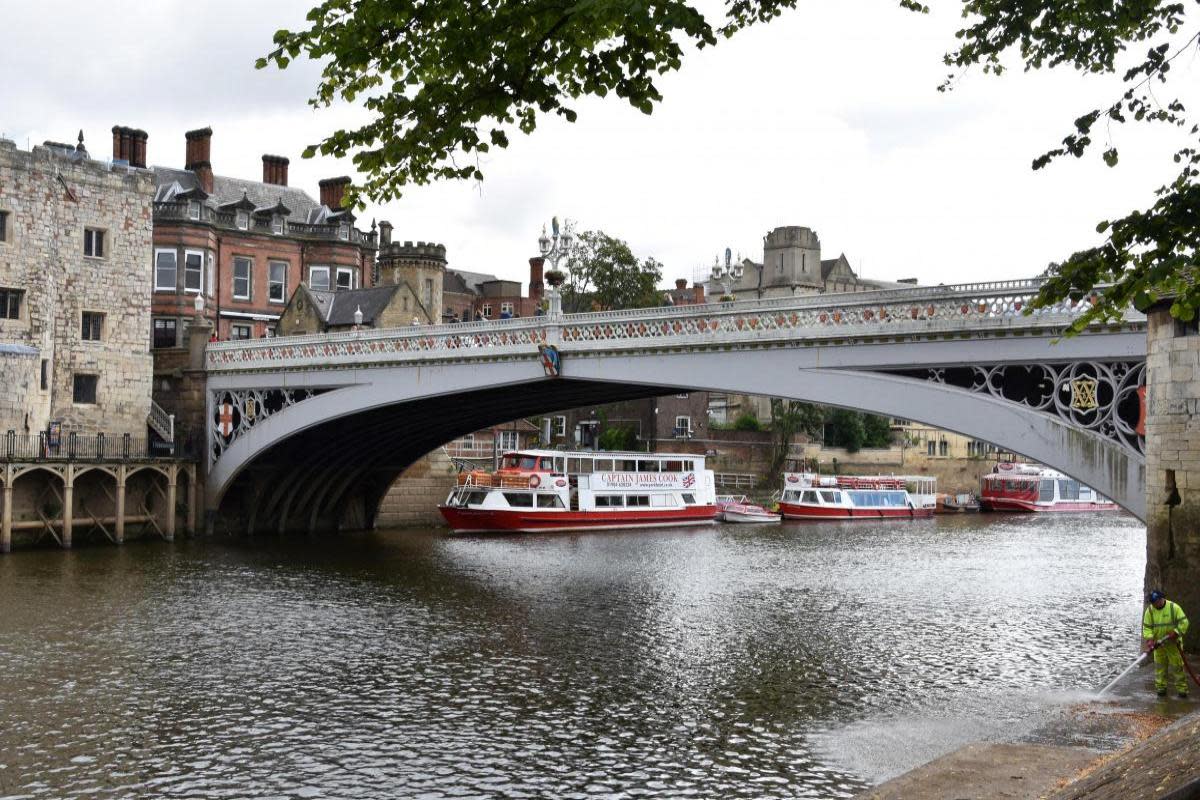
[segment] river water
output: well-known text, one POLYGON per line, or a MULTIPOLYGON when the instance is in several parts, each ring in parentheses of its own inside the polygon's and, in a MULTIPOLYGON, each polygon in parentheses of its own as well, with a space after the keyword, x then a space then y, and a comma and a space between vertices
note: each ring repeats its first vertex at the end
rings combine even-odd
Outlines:
POLYGON ((894 523, 796 524, 500 538, 459 538, 409 531, 298 540, 192 541, 16 553, 0 559, 0 798, 62 798, 843 797, 973 739, 1035 737, 1038 724, 1116 673, 1135 656, 1146 533, 1136 519, 1111 514, 1069 517, 980 515, 894 523))

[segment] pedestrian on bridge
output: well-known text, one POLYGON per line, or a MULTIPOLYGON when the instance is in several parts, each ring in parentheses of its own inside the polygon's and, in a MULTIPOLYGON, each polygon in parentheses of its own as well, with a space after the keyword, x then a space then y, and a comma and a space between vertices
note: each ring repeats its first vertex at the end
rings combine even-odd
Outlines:
POLYGON ((1183 659, 1183 638, 1189 628, 1189 622, 1182 608, 1176 603, 1167 599, 1163 591, 1156 589, 1149 594, 1149 603, 1143 615, 1142 630, 1145 650, 1152 650, 1156 669, 1155 676, 1155 685, 1158 696, 1166 696, 1168 689, 1168 667, 1174 667, 1176 686, 1179 697, 1184 698, 1188 696, 1188 680, 1183 659))

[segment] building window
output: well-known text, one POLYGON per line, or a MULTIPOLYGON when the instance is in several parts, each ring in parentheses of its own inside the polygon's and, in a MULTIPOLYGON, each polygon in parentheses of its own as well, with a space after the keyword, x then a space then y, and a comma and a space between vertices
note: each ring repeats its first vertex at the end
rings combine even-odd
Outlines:
POLYGON ((927 456, 936 456, 936 448, 937 444, 935 440, 931 439, 927 441, 927 456))
POLYGON ((193 200, 188 202, 187 213, 189 219, 196 220, 200 220, 201 210, 201 204, 197 201, 193 200))
POLYGON ((678 438, 685 438, 692 436, 691 420, 689 416, 681 416, 675 416, 674 436, 678 438))
POLYGON ((514 307, 512 302, 502 302, 500 305, 500 310, 502 316, 506 314, 510 317, 512 316, 514 307))
POLYGON ((153 333, 152 346, 156 349, 176 347, 177 341, 177 320, 170 318, 154 318, 152 322, 153 333))
POLYGON ((467 450, 471 450, 475 449, 475 441, 474 432, 463 436, 460 440, 460 448, 467 450))
POLYGON ((41 359, 40 366, 40 389, 44 391, 48 390, 49 378, 49 359, 41 359))
POLYGON ((233 299, 249 300, 251 296, 251 282, 252 260, 246 257, 234 257, 233 262, 233 299))
POLYGON ((336 274, 336 289, 340 291, 343 290, 349 290, 354 288, 354 275, 352 269, 344 268, 338 268, 336 274))
POLYGON ((5 211, 0 211, 0 242, 4 242, 8 241, 8 222, 9 212, 5 211))
POLYGON ((0 319, 20 319, 20 309, 24 292, 22 290, 7 288, 0 288, 0 319))
POLYGON ((75 374, 73 377, 73 402, 81 404, 95 404, 97 395, 98 376, 94 374, 75 374))
POLYGON ((249 340, 252 336, 252 327, 248 324, 234 324, 230 326, 230 340, 249 340))
POLYGON ((269 301, 275 303, 286 303, 287 287, 287 278, 288 266, 287 262, 273 261, 268 263, 269 273, 269 301))
POLYGON ((424 302, 427 309, 432 309, 433 305, 433 280, 427 277, 424 281, 424 302))
POLYGON ((249 226, 249 212, 242 210, 238 210, 236 213, 236 227, 241 230, 246 230, 249 226))
POLYGON ((552 436, 559 438, 565 438, 566 434, 566 424, 567 418, 563 415, 553 417, 553 425, 552 436))
POLYGON ((501 431, 498 433, 499 439, 499 448, 504 451, 519 449, 518 431, 501 431))
POLYGON ((203 278, 204 274, 204 253, 195 251, 185 251, 184 288, 186 292, 198 293, 202 291, 204 284, 203 278))
POLYGON ((97 312, 90 312, 84 311, 82 315, 81 338, 86 341, 100 341, 102 337, 102 333, 104 314, 97 312))
POLYGON ((177 253, 173 250, 155 250, 155 279, 154 290, 159 291, 177 291, 177 253))
POLYGON ((939 455, 945 458, 948 454, 948 442, 945 440, 941 440, 939 443, 939 455))
POLYGON ((330 272, 329 267, 319 266, 310 267, 308 284, 311 289, 322 290, 328 290, 330 287, 330 272))
POLYGON ((105 250, 105 233, 103 230, 94 228, 85 228, 84 233, 84 255, 88 257, 103 258, 105 250))
POLYGON ((350 228, 348 224, 343 223, 339 227, 339 231, 338 235, 340 240, 348 240, 350 228))
POLYGON ((273 215, 271 221, 271 229, 273 234, 282 235, 284 228, 284 221, 282 217, 278 215, 273 215))
POLYGON ((483 304, 481 308, 481 314, 484 319, 491 319, 492 313, 492 304, 483 304))
POLYGON ((1178 319, 1174 320, 1174 334, 1176 338, 1181 337, 1192 336, 1200 334, 1200 313, 1188 321, 1178 319))

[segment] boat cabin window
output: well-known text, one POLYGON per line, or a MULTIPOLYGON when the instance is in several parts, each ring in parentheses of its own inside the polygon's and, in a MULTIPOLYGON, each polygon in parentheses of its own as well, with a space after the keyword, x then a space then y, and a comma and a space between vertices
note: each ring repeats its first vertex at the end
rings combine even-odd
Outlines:
POLYGON ((627 495, 625 499, 625 503, 627 507, 649 507, 650 503, 649 495, 627 495))
POLYGON ((836 503, 840 502, 839 492, 833 491, 823 490, 819 492, 822 500, 827 503, 836 503))
POLYGON ((594 463, 595 464, 594 468, 596 472, 611 471, 613 470, 613 459, 596 459, 594 463))
POLYGON ((695 462, 692 460, 684 460, 682 463, 682 471, 689 472, 694 471, 695 467, 695 462))
POLYGON ((615 471, 633 472, 637 471, 637 461, 632 459, 615 459, 615 471))
POLYGON ((487 493, 482 491, 474 491, 463 494, 461 502, 464 505, 478 505, 484 503, 487 493))
POLYGON ((624 497, 620 495, 595 495, 595 505, 597 508, 604 507, 624 507, 624 497))
POLYGON ((651 497, 651 505, 655 507, 669 507, 677 505, 674 495, 660 494, 656 494, 651 497))
POLYGON ((1074 480, 1058 480, 1059 495, 1060 499, 1067 500, 1079 500, 1079 483, 1074 480))
POLYGON ((691 505, 696 504, 695 496, 691 493, 682 493, 682 499, 685 505, 691 505))
POLYGON ((504 496, 510 507, 533 507, 533 494, 522 492, 503 492, 504 496))
POLYGON ((1054 490, 1054 480, 1041 480, 1039 488, 1039 501, 1046 502, 1053 502, 1055 493, 1054 490))
POLYGON ((683 462, 678 460, 670 460, 664 462, 662 466, 662 471, 667 472, 683 472, 683 462))
POLYGON ((637 472, 659 472, 659 462, 656 460, 637 460, 637 472))
POLYGON ((538 460, 535 456, 520 454, 510 454, 504 457, 504 467, 510 469, 533 470, 537 468, 538 460))
POLYGON ((590 474, 593 470, 593 460, 589 458, 572 458, 568 460, 568 473, 573 474, 590 474))
POLYGON ((536 495, 536 504, 538 508, 563 508, 564 506, 560 497, 556 494, 540 493, 536 495))
POLYGON ((818 502, 817 492, 812 490, 805 490, 803 493, 801 502, 815 504, 819 503, 818 502))

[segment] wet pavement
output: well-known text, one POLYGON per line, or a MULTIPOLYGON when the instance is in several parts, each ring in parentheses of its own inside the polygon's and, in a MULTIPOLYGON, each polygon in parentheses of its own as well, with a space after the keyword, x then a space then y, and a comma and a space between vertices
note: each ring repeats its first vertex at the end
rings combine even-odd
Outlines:
MULTIPOLYGON (((683 797, 845 797, 972 741, 1060 742, 1105 747, 1122 737, 1112 726, 1076 724, 1081 704, 1136 656, 1145 533, 1136 519, 1113 514, 1084 517, 960 516, 898 523, 786 524, 579 535, 457 538, 411 531, 287 541, 150 543, 62 552, 20 552, 0 560, 0 720, 0 798, 683 797)), ((1148 667, 1118 690, 1119 708, 1155 707, 1148 667)))

